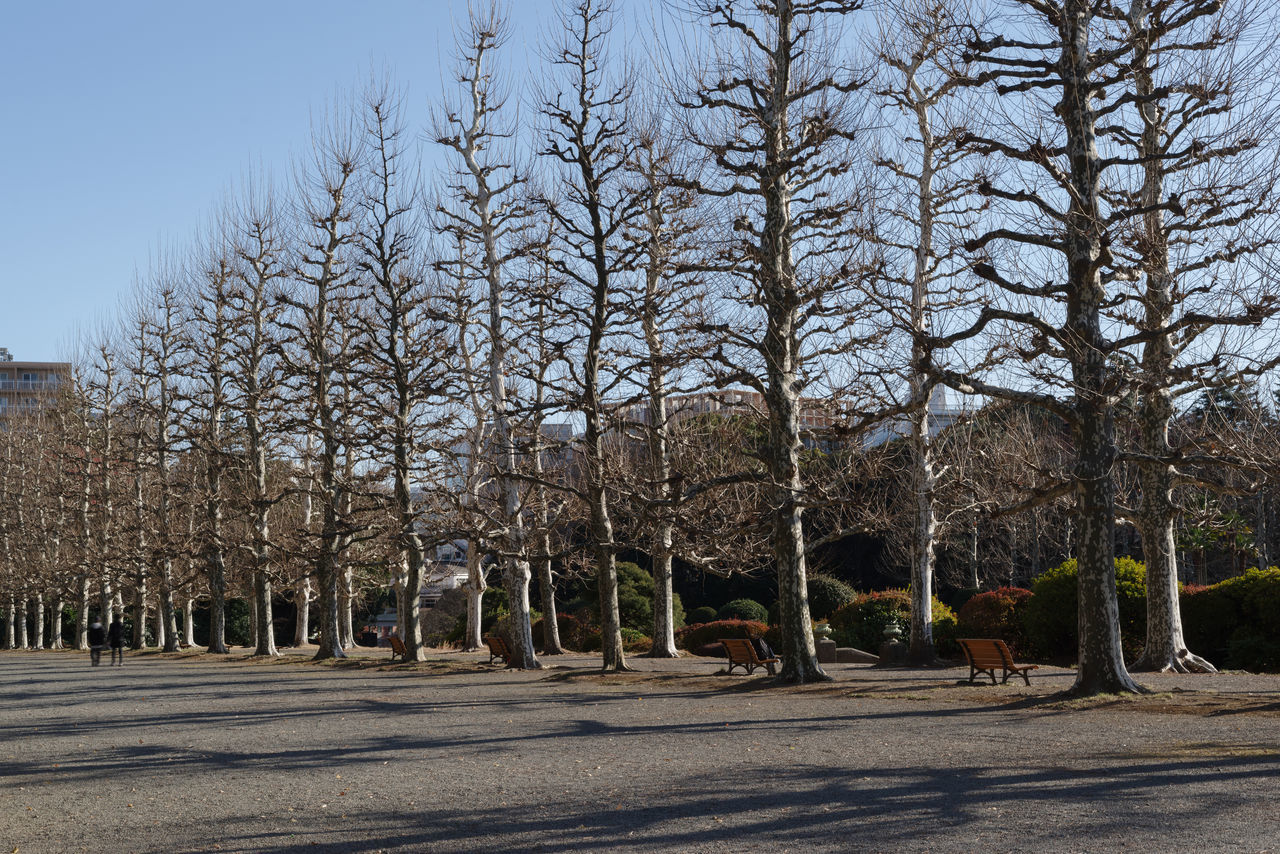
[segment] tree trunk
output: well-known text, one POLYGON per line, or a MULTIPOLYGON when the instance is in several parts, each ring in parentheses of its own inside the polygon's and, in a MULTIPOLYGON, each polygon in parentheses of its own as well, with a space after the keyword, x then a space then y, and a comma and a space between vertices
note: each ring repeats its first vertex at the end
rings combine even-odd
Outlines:
POLYGON ((147 588, 145 574, 140 569, 137 580, 136 578, 133 605, 133 627, 132 648, 137 650, 145 648, 145 638, 147 610, 146 602, 147 588))
POLYGON ((913 414, 911 435, 913 488, 915 503, 915 517, 910 590, 911 598, 911 624, 907 660, 910 665, 929 665, 937 661, 932 630, 932 585, 934 574, 936 521, 934 511, 934 479, 931 450, 928 436, 929 420, 927 396, 919 395, 926 402, 913 414))
POLYGON ((520 669, 538 669, 543 667, 536 657, 532 635, 530 617, 529 587, 531 576, 529 561, 514 557, 507 557, 504 576, 509 605, 513 661, 508 662, 508 666, 520 669))
POLYGON ((355 591, 354 586, 353 569, 347 565, 342 572, 342 591, 340 599, 340 639, 344 649, 350 649, 354 647, 354 637, 353 616, 355 591))
POLYGON ((556 610, 555 585, 552 569, 552 561, 546 555, 550 547, 549 537, 544 530, 540 537, 540 555, 536 561, 543 615, 543 655, 559 655, 564 653, 561 641, 556 610))
POLYGON ((78 580, 78 611, 76 623, 76 639, 75 648, 79 650, 87 650, 89 646, 87 636, 89 622, 89 612, 92 600, 90 580, 88 575, 81 575, 78 580))
POLYGON ((184 619, 184 636, 187 647, 196 647, 194 633, 194 610, 196 606, 196 597, 193 595, 188 595, 183 611, 184 619))
MULTIPOLYGON (((163 597, 160 597, 162 601, 158 606, 154 614, 154 622, 155 646, 165 652, 170 652, 169 645, 172 639, 169 630, 170 620, 163 606, 163 597)), ((170 601, 169 613, 172 614, 172 605, 170 601)))
POLYGON ((776 15, 776 42, 764 139, 765 163, 776 165, 764 188, 764 221, 760 230, 760 296, 767 323, 760 351, 764 358, 765 397, 768 408, 768 439, 765 451, 771 480, 771 500, 774 554, 778 576, 782 667, 780 677, 784 682, 801 683, 830 680, 817 661, 807 594, 805 541, 799 496, 804 493, 799 468, 801 445, 797 407, 799 400, 797 309, 801 301, 792 247, 792 200, 789 169, 781 166, 790 155, 788 116, 792 64, 795 60, 794 10, 789 0, 779 0, 776 15))
POLYGON ((45 648, 45 606, 44 595, 40 594, 33 599, 34 621, 34 648, 40 650, 45 648))
POLYGON ((1092 12, 1087 0, 1067 0, 1061 13, 1062 56, 1059 64, 1064 85, 1059 111, 1066 129, 1066 159, 1071 165, 1072 197, 1063 241, 1067 258, 1068 292, 1065 318, 1067 349, 1075 395, 1075 467, 1078 531, 1079 652, 1077 677, 1071 692, 1081 695, 1140 691, 1125 668, 1120 638, 1114 563, 1115 498, 1113 476, 1116 460, 1113 407, 1108 381, 1107 341, 1101 328, 1101 307, 1106 297, 1099 272, 1107 254, 1102 241, 1099 180, 1100 166, 1095 136, 1089 31, 1092 12))
MULTIPOLYGON (((1148 459, 1138 465, 1141 500, 1138 521, 1146 567, 1147 634, 1145 650, 1133 670, 1188 672, 1215 672, 1215 667, 1186 648, 1180 615, 1174 530, 1177 510, 1173 502, 1174 468, 1158 459, 1170 455, 1169 426, 1174 413, 1170 388, 1174 359, 1174 344, 1165 333, 1144 344, 1138 418, 1141 451, 1148 459)), ((1173 315, 1172 278, 1169 269, 1168 242, 1162 211, 1154 206, 1163 201, 1162 121, 1158 105, 1152 99, 1154 86, 1149 65, 1150 40, 1143 38, 1148 10, 1140 0, 1129 10, 1138 33, 1134 62, 1135 91, 1144 100, 1138 108, 1144 122, 1139 154, 1146 159, 1142 204, 1153 208, 1144 215, 1144 267, 1146 286, 1143 302, 1147 330, 1166 329, 1173 315)))
POLYGON ((51 608, 49 634, 49 649, 62 649, 63 610, 64 604, 60 594, 56 594, 51 603, 51 608))
POLYGON ((319 629, 318 648, 314 659, 341 658, 347 657, 340 643, 339 632, 339 581, 340 571, 336 564, 336 546, 332 551, 326 550, 322 555, 318 570, 318 601, 317 616, 319 620, 319 629))
POLYGON ((11 650, 15 648, 16 642, 15 623, 17 612, 15 605, 14 597, 12 593, 7 596, 5 608, 5 631, 3 641, 3 648, 11 650))
POLYGON ((254 655, 265 656, 275 656, 279 654, 275 643, 273 622, 272 587, 270 576, 265 570, 259 569, 254 572, 254 602, 256 633, 256 644, 254 655))
POLYGON ((673 574, 672 569, 672 526, 662 522, 654 534, 654 556, 652 566, 654 585, 652 646, 646 657, 655 658, 677 658, 680 654, 675 642, 673 574))
POLYGON ((180 648, 177 633, 177 624, 175 603, 172 582, 172 571, 171 560, 166 556, 162 561, 161 573, 162 587, 160 598, 159 616, 161 631, 157 631, 157 642, 165 652, 177 652, 180 648))
POLYGON ((424 549, 415 533, 411 538, 413 542, 408 551, 408 565, 406 569, 403 597, 404 627, 400 635, 408 651, 408 659, 418 661, 426 660, 421 621, 421 594, 424 559, 424 549))
POLYGON ((664 503, 680 498, 672 487, 665 359, 658 321, 660 307, 659 290, 661 286, 665 254, 659 247, 664 216, 655 206, 660 188, 650 184, 655 199, 647 213, 650 242, 645 272, 646 288, 641 321, 648 354, 648 414, 649 476, 653 483, 654 496, 658 501, 657 520, 651 541, 652 573, 654 583, 652 645, 646 657, 654 658, 675 658, 680 655, 675 642, 674 597, 672 571, 674 514, 664 503))
POLYGON ((101 579, 99 586, 99 606, 103 625, 110 625, 113 620, 115 612, 114 604, 115 596, 109 579, 105 577, 101 579))
POLYGON ((227 654, 229 650, 226 643, 226 577, 223 553, 220 548, 210 546, 207 552, 207 572, 210 598, 208 652, 218 654, 227 654))
POLYGON ((259 621, 259 615, 257 605, 257 590, 255 584, 251 584, 249 592, 249 641, 248 646, 252 647, 256 649, 259 643, 260 634, 259 621))
POLYGON ((294 600, 296 611, 294 646, 301 647, 310 643, 309 624, 310 604, 312 600, 311 580, 309 575, 303 575, 296 584, 294 594, 294 600))
POLYGON ((479 649, 484 645, 482 637, 482 601, 484 592, 487 588, 478 541, 473 539, 467 543, 467 568, 468 576, 465 588, 467 597, 466 628, 463 646, 464 650, 471 651, 479 649))
POLYGON ((28 601, 25 595, 19 599, 20 606, 16 617, 17 621, 18 634, 17 641, 17 648, 22 649, 26 649, 30 648, 28 632, 28 601))

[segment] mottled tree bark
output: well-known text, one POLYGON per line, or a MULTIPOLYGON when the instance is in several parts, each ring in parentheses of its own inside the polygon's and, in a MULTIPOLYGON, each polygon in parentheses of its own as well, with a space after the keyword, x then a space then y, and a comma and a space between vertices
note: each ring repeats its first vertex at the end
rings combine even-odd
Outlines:
POLYGON ((18 612, 15 603, 14 595, 10 592, 6 599, 4 612, 5 630, 3 638, 4 649, 14 649, 17 642, 15 627, 18 612))
POLYGON ((478 540, 470 539, 467 543, 467 581, 465 586, 466 598, 466 627, 463 645, 464 650, 474 650, 483 647, 482 630, 482 605, 483 595, 487 587, 478 540))
POLYGON ((1076 399, 1074 436, 1077 453, 1075 468, 1078 525, 1079 647, 1078 673, 1072 691, 1083 695, 1140 691, 1125 668, 1120 638, 1114 563, 1115 488, 1112 474, 1116 461, 1113 391, 1108 382, 1108 342, 1101 328, 1101 307, 1106 298, 1100 273, 1104 258, 1099 182, 1100 165, 1095 136, 1094 86, 1089 39, 1092 12, 1087 0, 1066 0, 1060 17, 1062 93, 1059 109, 1066 131, 1066 157, 1071 166, 1072 201, 1066 219, 1065 247, 1068 271, 1065 341, 1076 399))
POLYGON ((1161 207, 1164 195, 1163 131, 1160 105, 1155 101, 1145 0, 1136 0, 1129 11, 1137 34, 1133 70, 1143 128, 1138 155, 1145 159, 1142 204, 1148 209, 1143 218, 1145 291, 1143 298, 1146 329, 1158 333, 1144 344, 1138 402, 1139 445, 1145 460, 1138 465, 1141 496, 1138 519, 1146 568, 1147 635, 1145 649, 1133 670, 1188 672, 1216 672, 1213 666, 1187 649, 1181 624, 1174 531, 1177 509, 1173 501, 1174 467, 1163 461, 1172 454, 1167 432, 1174 413, 1171 390, 1175 348, 1167 329, 1173 316, 1173 282, 1169 267, 1168 238, 1161 207))
POLYGON ((295 583, 293 598, 296 610, 294 647, 302 647, 310 642, 310 607, 312 599, 311 580, 309 575, 305 575, 295 583))
MULTIPOLYGON (((503 23, 494 13, 484 16, 472 15, 470 41, 463 56, 459 79, 468 88, 466 113, 448 116, 447 125, 437 130, 436 141, 453 149, 463 160, 468 185, 463 200, 469 212, 468 235, 480 243, 482 250, 478 265, 487 303, 489 417, 493 426, 492 438, 496 488, 503 529, 499 538, 504 582, 508 596, 511 652, 510 668, 540 669, 532 638, 528 589, 531 575, 527 554, 526 531, 521 512, 520 482, 516 479, 516 448, 507 393, 507 347, 504 311, 506 254, 500 246, 505 218, 512 216, 510 190, 520 182, 514 175, 505 186, 490 186, 497 171, 507 169, 494 160, 491 124, 501 100, 490 101, 492 79, 488 54, 500 45, 503 23)), ((480 446, 472 445, 472 456, 480 452, 480 446)), ((472 586, 472 594, 478 596, 482 590, 472 586)))

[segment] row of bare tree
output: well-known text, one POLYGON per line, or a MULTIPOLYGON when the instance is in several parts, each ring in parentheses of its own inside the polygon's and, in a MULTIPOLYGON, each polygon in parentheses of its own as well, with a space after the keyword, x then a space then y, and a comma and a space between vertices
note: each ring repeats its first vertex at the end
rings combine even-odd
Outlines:
MULTIPOLYGON (((458 40, 454 84, 429 121, 430 147, 444 165, 425 181, 401 97, 382 83, 313 132, 312 153, 287 189, 257 182, 219 213, 192 249, 156 266, 120 327, 86 350, 70 405, 52 410, 67 424, 8 442, 6 464, 40 468, 47 499, 30 504, 66 523, 6 520, 2 554, 10 596, 23 597, 29 575, 13 555, 39 547, 59 591, 100 589, 104 611, 124 583, 143 604, 156 584, 160 632, 175 642, 175 598, 207 589, 218 651, 230 568, 251 577, 258 653, 273 654, 271 601, 281 583, 305 606, 315 585, 321 657, 343 655, 357 567, 390 566, 410 655, 422 656, 416 594, 433 544, 467 541, 470 646, 478 645, 487 566, 502 571, 517 667, 537 667, 528 588, 538 576, 549 651, 556 652, 554 573, 585 542, 600 598, 604 670, 625 669, 614 560, 623 545, 649 553, 656 582, 653 655, 676 655, 670 605, 673 558, 722 572, 757 561, 777 574, 784 681, 825 680, 814 651, 806 584, 809 556, 825 543, 883 526, 895 499, 872 489, 867 436, 898 423, 910 449, 912 660, 933 660, 930 607, 940 527, 1068 505, 1080 581, 1079 693, 1138 690, 1121 658, 1113 565, 1117 518, 1137 525, 1149 573, 1147 667, 1209 668, 1185 647, 1178 618, 1175 533, 1181 489, 1256 492, 1269 473, 1258 429, 1177 430, 1187 400, 1267 374, 1277 359, 1268 332, 1278 304, 1270 266, 1276 171, 1273 15, 1253 1, 915 0, 865 8, 853 0, 691 0, 668 8, 643 56, 608 0, 567 0, 530 86, 505 85, 499 69, 508 27, 496 5, 474 11, 458 40), (1038 415, 1038 443, 1061 451, 1019 459, 997 441, 975 459, 973 432, 937 431, 937 387, 1038 415), (688 415, 689 402, 753 389, 757 427, 688 415), (997 489, 998 456, 1023 468, 997 489), (828 451, 825 469, 807 464, 818 446, 828 451)), ((27 508, 26 482, 7 479, 6 498, 27 508)))

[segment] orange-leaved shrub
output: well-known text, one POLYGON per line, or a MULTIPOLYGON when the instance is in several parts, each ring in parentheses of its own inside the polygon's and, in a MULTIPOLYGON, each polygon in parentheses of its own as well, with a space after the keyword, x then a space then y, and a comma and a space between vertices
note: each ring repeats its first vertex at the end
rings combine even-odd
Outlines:
MULTIPOLYGON (((600 647, 599 630, 586 621, 581 620, 573 615, 562 612, 557 612, 557 626, 562 647, 569 650, 582 651, 600 647)), ((535 645, 538 649, 544 648, 544 619, 540 618, 531 626, 535 645)))
POLYGON ((676 645, 696 655, 724 657, 724 652, 718 641, 723 638, 759 638, 764 636, 769 627, 764 622, 748 620, 720 620, 686 627, 676 632, 676 645))
POLYGON ((990 591, 980 593, 970 598, 958 611, 958 636, 962 638, 998 638, 1004 640, 1016 657, 1028 653, 1029 647, 1023 619, 1024 604, 1032 597, 1032 591, 1024 588, 1004 586, 990 591))

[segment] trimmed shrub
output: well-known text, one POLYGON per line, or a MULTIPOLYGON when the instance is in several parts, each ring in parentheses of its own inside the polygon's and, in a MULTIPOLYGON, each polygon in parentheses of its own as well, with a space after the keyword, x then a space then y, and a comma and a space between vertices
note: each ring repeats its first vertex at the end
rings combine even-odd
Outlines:
POLYGON ((711 622, 717 619, 717 612, 715 608, 706 605, 695 608, 688 613, 687 620, 688 625, 697 625, 711 622))
MULTIPOLYGON (((579 620, 573 615, 561 612, 557 612, 557 622, 562 648, 569 650, 580 650, 586 637, 591 631, 591 626, 579 620)), ((539 618, 532 626, 533 637, 537 649, 545 649, 544 629, 545 625, 545 618, 539 618)))
POLYGON ((652 639, 642 631, 623 627, 621 631, 623 642, 624 650, 628 652, 642 652, 647 651, 652 648, 652 639))
POLYGON ((696 655, 708 655, 724 657, 724 652, 718 641, 723 638, 757 638, 765 636, 768 626, 761 621, 739 620, 720 620, 704 624, 689 626, 676 632, 676 645, 696 655))
POLYGON ((1265 672, 1280 672, 1280 569, 1272 567, 1266 570, 1250 569, 1243 574, 1206 588, 1187 585, 1181 589, 1181 603, 1185 637, 1191 650, 1226 668, 1265 672))
POLYGON ((1023 617, 1026 604, 1033 594, 1029 589, 1006 586, 972 596, 960 608, 957 615, 959 637, 988 638, 1003 639, 1016 657, 1027 654, 1029 647, 1023 617))
MULTIPOLYGON (((1048 570, 1033 581, 1033 595, 1026 603, 1023 613, 1025 630, 1031 653, 1046 658, 1075 656, 1078 645, 1078 575, 1076 559, 1069 559, 1060 565, 1048 570)), ((1145 565, 1127 557, 1115 559, 1115 567, 1122 645, 1126 659, 1137 658, 1145 643, 1146 620, 1145 565)))
POLYGON ((807 586, 811 617, 817 620, 823 620, 836 611, 854 600, 858 594, 853 588, 839 580, 825 575, 817 574, 807 578, 807 586))
POLYGON ((954 611, 948 606, 935 599, 933 608, 932 633, 935 649, 939 657, 947 658, 956 657, 961 655, 957 639, 960 635, 958 625, 958 619, 954 611))
MULTIPOLYGON (((467 592, 461 588, 454 588, 445 591, 433 607, 420 610, 420 624, 424 642, 432 646, 444 646, 457 624, 457 618, 461 615, 465 623, 467 592)), ((460 632, 457 639, 461 639, 460 632)))
MULTIPOLYGON (((481 630, 482 634, 498 633, 493 628, 497 622, 508 614, 508 600, 505 588, 498 586, 486 588, 481 600, 481 630)), ((445 637, 446 642, 455 645, 461 644, 466 633, 466 611, 465 603, 452 628, 445 637)))
POLYGON ((752 599, 740 598, 729 602, 719 609, 717 616, 719 621, 736 620, 745 620, 765 623, 768 619, 768 611, 764 606, 752 599))
MULTIPOLYGON (((857 595, 853 601, 836 611, 827 620, 833 631, 832 638, 839 646, 850 646, 876 654, 884 640, 884 630, 892 619, 902 625, 904 642, 910 622, 910 595, 905 589, 892 589, 857 595)), ((956 654, 956 615, 950 608, 935 597, 932 600, 932 628, 938 655, 948 656, 956 654)))
MULTIPOLYGON (((508 614, 496 617, 491 625, 484 633, 500 636, 506 641, 509 646, 513 646, 512 616, 508 614)), ((531 628, 541 622, 541 615, 535 610, 530 614, 532 622, 531 628)), ((535 650, 537 647, 537 635, 535 635, 535 650)))
MULTIPOLYGON (((635 629, 646 632, 652 628, 654 582, 651 574, 633 562, 621 561, 617 563, 619 612, 622 627, 635 629)), ((581 618, 599 624, 599 596, 593 579, 584 589, 582 595, 567 606, 581 618)), ((685 624, 685 614, 679 594, 673 593, 673 612, 674 624, 677 628, 685 624)))
MULTIPOLYGON (((251 623, 249 602, 243 599, 228 599, 226 603, 225 618, 225 640, 229 646, 249 646, 251 642, 251 623)), ((208 637, 207 626, 204 637, 208 637)))

